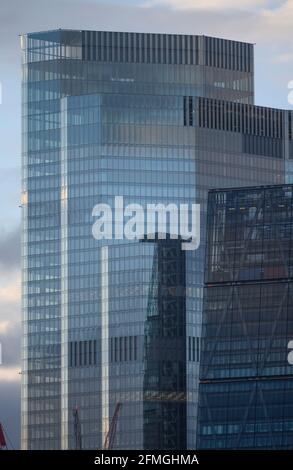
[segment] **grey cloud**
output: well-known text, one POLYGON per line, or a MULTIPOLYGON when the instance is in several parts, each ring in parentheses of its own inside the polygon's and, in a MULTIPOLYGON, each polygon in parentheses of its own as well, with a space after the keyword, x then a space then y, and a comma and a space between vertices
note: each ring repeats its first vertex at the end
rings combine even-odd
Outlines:
POLYGON ((5 334, 4 333, 0 334, 0 340, 2 347, 2 365, 6 367, 11 366, 20 366, 20 351, 21 333, 21 329, 20 324, 14 324, 9 328, 5 334))
POLYGON ((19 268, 20 264, 20 226, 16 226, 10 231, 3 234, 0 238, 0 266, 1 270, 5 269, 9 270, 19 268))
MULTIPOLYGON (((0 222, 1 229, 0 236, 0 244, 3 237, 4 239, 8 231, 13 231, 15 226, 19 224, 21 213, 19 206, 20 202, 20 168, 2 168, 0 170, 0 199, 1 203, 0 222)), ((18 127, 15 123, 15 115, 18 111, 18 107, 13 107, 13 103, 9 103, 0 105, 0 112, 1 126, 0 133, 1 151, 2 155, 12 153, 12 158, 1 158, 2 165, 6 164, 9 165, 18 163, 14 159, 18 156, 14 154, 15 148, 20 138, 14 138, 14 142, 12 144, 10 134, 18 135, 18 127), (9 125, 9 116, 6 108, 8 105, 11 109, 9 110, 11 118, 11 122, 9 125), (6 122, 6 126, 10 126, 10 131, 2 127, 2 122, 6 122), (11 148, 8 153, 8 144, 11 148), (13 114, 13 108, 14 110, 14 117, 13 114)))
POLYGON ((18 294, 18 290, 20 290, 20 282, 19 275, 20 273, 16 271, 12 277, 11 276, 11 281, 6 287, 9 292, 11 288, 15 290, 12 293, 8 292, 8 295, 5 295, 5 291, 0 300, 0 322, 8 321, 10 325, 17 324, 20 320, 20 299, 18 294))
POLYGON ((13 0, 9 2, 3 2, 0 7, 1 29, 4 43, 9 47, 13 44, 18 46, 18 34, 45 29, 70 28, 115 29, 119 30, 164 31, 168 32, 207 33, 213 32, 222 35, 224 31, 234 31, 237 37, 243 34, 247 34, 247 28, 243 29, 243 22, 254 18, 253 13, 246 12, 241 14, 224 9, 220 12, 206 11, 171 11, 164 7, 146 8, 127 4, 127 0, 122 4, 115 4, 98 2, 94 3, 89 1, 52 0, 48 2, 43 0, 13 0), (219 16, 222 20, 226 18, 229 22, 224 29, 219 16), (205 30, 200 31, 203 26, 205 30), (115 8, 115 15, 112 14, 115 8))

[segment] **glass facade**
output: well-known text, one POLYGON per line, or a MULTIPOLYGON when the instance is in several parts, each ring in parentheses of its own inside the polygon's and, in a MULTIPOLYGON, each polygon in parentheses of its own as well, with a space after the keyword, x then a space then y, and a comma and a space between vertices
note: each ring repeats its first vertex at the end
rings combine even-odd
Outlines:
POLYGON ((117 403, 121 403, 114 448, 154 448, 154 436, 161 436, 156 440, 158 448, 195 448, 204 257, 207 192, 210 188, 280 183, 284 183, 291 139, 288 112, 253 106, 253 47, 248 44, 198 36, 58 30, 21 36, 23 56, 23 153, 22 192, 23 334, 22 447, 32 449, 75 448, 73 409, 78 408, 83 448, 102 448, 117 403), (124 204, 186 204, 197 203, 201 205, 201 244, 197 251, 183 251, 173 240, 144 242, 119 239, 97 241, 92 234, 92 209, 98 203, 113 205, 115 196, 124 196, 124 204), (156 359, 158 350, 163 355, 156 359))
POLYGON ((198 432, 198 447, 202 449, 291 449, 293 425, 293 383, 292 366, 288 362, 288 344, 293 338, 292 298, 293 187, 289 184, 231 190, 210 191, 208 204, 207 243, 199 397, 198 432))

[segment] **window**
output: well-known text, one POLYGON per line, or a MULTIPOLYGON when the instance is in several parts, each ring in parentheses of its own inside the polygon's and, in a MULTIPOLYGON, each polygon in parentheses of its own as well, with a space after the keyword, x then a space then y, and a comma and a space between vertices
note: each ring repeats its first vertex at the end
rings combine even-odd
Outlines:
POLYGON ((69 367, 76 367, 89 366, 96 365, 97 361, 97 355, 96 340, 88 340, 84 341, 75 341, 69 342, 69 367))
POLYGON ((129 336, 127 337, 112 337, 110 340, 110 362, 121 362, 134 361, 138 360, 138 336, 129 336))

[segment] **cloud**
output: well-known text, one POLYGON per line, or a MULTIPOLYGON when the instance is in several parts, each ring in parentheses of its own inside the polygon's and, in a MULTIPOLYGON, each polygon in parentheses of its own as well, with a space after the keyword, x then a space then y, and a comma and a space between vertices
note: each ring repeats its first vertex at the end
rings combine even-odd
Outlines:
POLYGON ((3 270, 4 267, 10 270, 20 267, 20 226, 18 225, 12 229, 8 231, 4 232, 0 238, 0 265, 3 270))
POLYGON ((10 324, 9 321, 0 321, 0 334, 6 333, 9 329, 10 324))
POLYGON ((293 52, 290 52, 286 53, 281 53, 274 58, 274 62, 284 64, 289 63, 293 63, 293 52))
MULTIPOLYGON (((20 298, 21 289, 20 288, 20 274, 19 270, 9 272, 7 268, 2 269, 0 272, 0 340, 2 347, 2 359, 5 366, 19 366, 20 360, 20 346, 21 330, 20 319, 21 315, 20 298)), ((5 378, 0 374, 0 382, 5 378)), ((6 374, 7 381, 10 376, 6 374)))
POLYGON ((293 8, 293 4, 292 0, 287 0, 278 8, 274 10, 270 10, 268 9, 261 12, 259 16, 261 21, 259 33, 268 40, 272 40, 273 38, 279 40, 289 39, 290 37, 290 42, 287 46, 291 45, 292 39, 292 30, 293 8))
POLYGON ((0 302, 0 322, 7 322, 8 320, 8 325, 5 326, 5 331, 1 333, 1 338, 3 334, 8 334, 11 328, 20 323, 20 295, 19 295, 17 300, 13 302, 6 302, 1 299, 0 302))
MULTIPOLYGON (((11 307, 19 305, 21 290, 20 267, 20 227, 16 226, 12 230, 4 232, 4 233, 0 238, 0 322, 4 321, 3 312, 7 308, 11 315, 11 307)), ((2 327, 0 330, 4 328, 2 322, 2 327)), ((11 317, 8 318, 11 322, 11 317)))
POLYGON ((3 365, 1 366, 0 367, 0 383, 3 382, 20 382, 20 368, 18 367, 4 367, 3 365))
MULTIPOLYGON (((20 367, 20 345, 21 331, 21 327, 20 323, 7 322, 8 324, 4 332, 0 332, 0 341, 2 349, 2 364, 1 368, 4 367, 20 367)), ((1 374, 0 376, 0 382, 1 380, 1 374)))
POLYGON ((0 338, 2 349, 2 360, 5 367, 10 367, 10 369, 4 369, 1 365, 0 382, 4 380, 6 381, 13 380, 12 371, 11 367, 19 367, 20 359, 20 339, 21 335, 20 328, 20 301, 21 291, 20 266, 20 252, 19 227, 17 226, 3 234, 0 240, 0 338))
POLYGON ((257 9, 271 5, 271 2, 268 0, 242 0, 236 3, 235 0, 187 0, 151 0, 148 2, 144 3, 144 6, 157 6, 159 5, 168 6, 174 9, 185 10, 211 10, 222 11, 223 9, 242 10, 253 10, 257 9))
POLYGON ((4 331, 0 331, 1 355, 2 364, 0 364, 0 378, 0 384, 2 380, 14 380, 11 374, 12 368, 20 369, 20 362, 21 340, 21 326, 20 322, 16 323, 11 322, 7 321, 7 324, 4 331))
MULTIPOLYGON (((17 224, 19 232, 19 224, 21 213, 19 206, 20 194, 20 168, 5 168, 4 165, 10 165, 15 157, 19 155, 20 149, 16 150, 15 147, 19 139, 15 138, 18 134, 19 129, 16 117, 16 113, 18 112, 18 106, 15 104, 13 112, 13 104, 11 100, 6 107, 4 104, 0 105, 0 112, 1 126, 0 131, 1 153, 3 156, 1 160, 0 177, 0 187, 1 209, 0 217, 1 231, 2 233, 4 229, 12 231, 17 224), (5 142, 7 141, 11 145, 11 150, 14 154, 12 158, 8 158, 5 142)), ((1 241, 5 236, 5 231, 0 237, 1 241)), ((5 87, 5 95, 7 98, 7 90, 5 87)))
MULTIPOLYGON (((20 383, 19 378, 18 380, 8 381, 0 381, 0 420, 3 425, 8 438, 8 445, 9 449, 13 448, 18 449, 20 445, 20 383)), ((20 377, 17 372, 17 377, 20 377)))
POLYGON ((2 286, 0 286, 0 295, 1 303, 7 304, 12 303, 14 304, 19 302, 20 300, 21 293, 20 284, 20 279, 19 272, 18 274, 13 281, 7 283, 2 286))

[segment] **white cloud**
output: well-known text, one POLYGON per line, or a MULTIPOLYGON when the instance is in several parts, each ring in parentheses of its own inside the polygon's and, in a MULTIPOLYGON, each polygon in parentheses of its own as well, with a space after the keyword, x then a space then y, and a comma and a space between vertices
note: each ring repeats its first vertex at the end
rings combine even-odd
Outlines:
POLYGON ((278 8, 273 10, 267 9, 259 13, 261 22, 260 27, 260 32, 266 40, 271 41, 273 38, 277 40, 284 39, 290 40, 287 46, 292 43, 292 31, 293 9, 293 4, 292 0, 288 0, 278 8))
POLYGON ((1 276, 0 279, 0 292, 1 304, 2 302, 9 303, 16 303, 20 301, 21 290, 20 289, 20 277, 18 272, 17 275, 14 280, 11 281, 7 283, 1 283, 1 276))
POLYGON ((20 368, 18 367, 6 367, 0 366, 0 383, 3 382, 19 382, 20 380, 20 368))
POLYGON ((149 0, 144 3, 144 6, 154 6, 159 5, 168 6, 174 9, 183 10, 219 10, 221 11, 225 9, 240 10, 255 10, 260 8, 265 7, 272 3, 268 0, 244 0, 237 2, 234 0, 169 0, 149 0))
POLYGON ((293 52, 288 52, 286 53, 281 53, 277 55, 276 56, 273 61, 277 63, 282 63, 284 64, 289 63, 293 63, 293 52))
POLYGON ((0 334, 4 334, 7 333, 10 327, 10 322, 6 320, 4 321, 0 321, 0 334))
POLYGON ((20 286, 20 275, 19 270, 14 267, 10 271, 7 266, 4 267, 0 265, 0 291, 0 339, 2 346, 2 358, 3 366, 0 367, 0 380, 8 380, 12 373, 12 369, 7 369, 3 370, 3 367, 15 367, 19 364, 20 358, 20 332, 21 334, 20 323, 21 312, 20 303, 20 295, 21 291, 20 286))
POLYGON ((21 335, 21 327, 20 323, 13 322, 7 321, 7 325, 4 325, 4 331, 0 331, 0 340, 2 348, 2 366, 9 367, 14 367, 19 366, 20 362, 20 349, 21 343, 20 339, 21 335))

